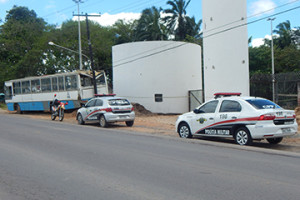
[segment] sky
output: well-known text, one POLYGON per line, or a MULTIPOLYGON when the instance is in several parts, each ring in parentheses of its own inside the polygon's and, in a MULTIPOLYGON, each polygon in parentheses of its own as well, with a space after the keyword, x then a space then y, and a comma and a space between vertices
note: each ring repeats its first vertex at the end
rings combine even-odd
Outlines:
MULTIPOLYGON (((100 24, 104 26, 112 25, 117 19, 138 19, 142 10, 154 6, 158 8, 160 7, 163 9, 170 8, 170 6, 166 4, 167 0, 86 0, 0 0, 0 18, 3 24, 7 13, 14 5, 27 7, 36 12, 37 16, 42 18, 49 24, 53 24, 59 27, 63 22, 71 19, 76 20, 77 18, 72 15, 78 13, 78 4, 74 2, 82 1, 79 5, 80 13, 96 14, 101 12, 101 17, 96 17, 100 24)), ((262 42, 263 38, 270 38, 271 32, 271 22, 266 20, 269 17, 275 17, 273 24, 273 28, 274 30, 279 23, 289 20, 293 29, 295 27, 300 27, 300 0, 247 0, 248 33, 248 37, 252 37, 252 46, 257 46, 263 43, 262 42)), ((202 19, 202 0, 192 0, 187 8, 187 15, 195 17, 196 21, 202 19)), ((229 0, 227 1, 231 2, 234 0, 229 0)))

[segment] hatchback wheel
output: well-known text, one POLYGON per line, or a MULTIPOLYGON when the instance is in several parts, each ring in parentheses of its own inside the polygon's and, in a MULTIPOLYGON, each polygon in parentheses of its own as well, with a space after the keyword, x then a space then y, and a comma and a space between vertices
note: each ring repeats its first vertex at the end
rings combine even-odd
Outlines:
POLYGON ((105 115, 101 115, 99 121, 100 127, 107 127, 108 124, 104 116, 105 115))
POLYGON ((132 127, 134 123, 134 121, 127 121, 125 122, 128 127, 132 127))
POLYGON ((249 131, 246 127, 240 127, 242 128, 238 128, 235 133, 234 138, 237 144, 242 145, 248 145, 252 144, 252 138, 249 131))
POLYGON ((77 117, 78 124, 83 125, 84 123, 82 115, 79 113, 77 117))
POLYGON ((182 123, 179 125, 178 132, 180 137, 183 138, 191 138, 192 136, 190 129, 187 123, 182 123))

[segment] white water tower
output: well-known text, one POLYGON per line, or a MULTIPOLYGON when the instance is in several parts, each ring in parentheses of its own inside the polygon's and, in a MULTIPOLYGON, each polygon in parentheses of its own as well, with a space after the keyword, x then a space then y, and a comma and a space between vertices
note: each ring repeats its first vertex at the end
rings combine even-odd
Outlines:
POLYGON ((240 92, 244 95, 249 95, 249 72, 248 49, 247 16, 247 0, 202 0, 203 18, 203 42, 204 64, 204 90, 205 100, 213 98, 213 94, 217 92, 240 92))

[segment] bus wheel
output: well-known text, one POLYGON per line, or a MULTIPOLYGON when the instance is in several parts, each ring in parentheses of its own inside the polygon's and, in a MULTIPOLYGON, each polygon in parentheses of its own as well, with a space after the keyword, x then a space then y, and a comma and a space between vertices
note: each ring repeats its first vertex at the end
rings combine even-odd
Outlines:
POLYGON ((22 112, 20 107, 18 103, 16 106, 16 113, 18 114, 22 114, 24 112, 22 112))

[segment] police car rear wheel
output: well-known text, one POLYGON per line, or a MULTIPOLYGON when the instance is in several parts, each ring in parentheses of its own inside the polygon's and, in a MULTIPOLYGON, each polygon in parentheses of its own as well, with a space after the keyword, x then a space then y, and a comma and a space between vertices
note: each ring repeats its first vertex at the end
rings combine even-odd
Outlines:
POLYGON ((183 123, 179 125, 179 127, 178 132, 180 137, 183 138, 191 138, 192 136, 190 129, 188 125, 189 124, 183 123))
POLYGON ((252 139, 250 133, 248 129, 244 127, 240 127, 242 128, 238 128, 235 133, 235 138, 234 138, 237 144, 242 145, 250 145, 252 143, 252 139))
POLYGON ((107 122, 104 116, 105 115, 101 115, 99 121, 100 127, 107 127, 107 122))
POLYGON ((266 140, 271 144, 277 144, 281 142, 283 138, 281 137, 277 138, 270 138, 266 140))

